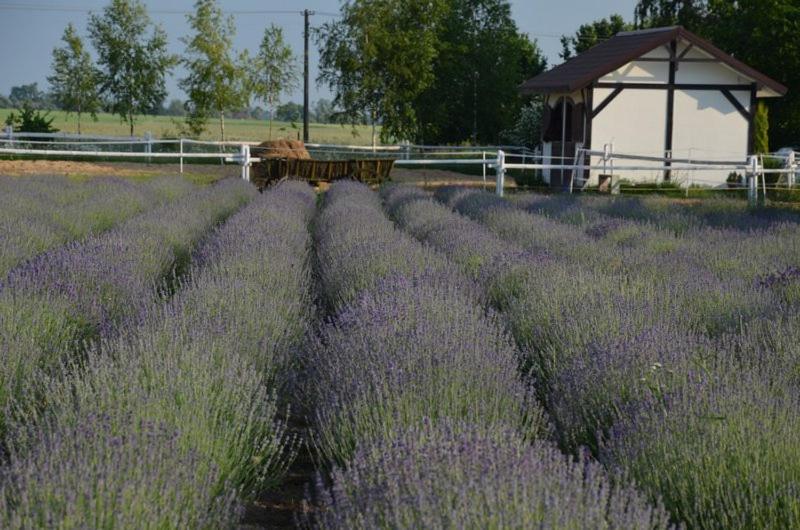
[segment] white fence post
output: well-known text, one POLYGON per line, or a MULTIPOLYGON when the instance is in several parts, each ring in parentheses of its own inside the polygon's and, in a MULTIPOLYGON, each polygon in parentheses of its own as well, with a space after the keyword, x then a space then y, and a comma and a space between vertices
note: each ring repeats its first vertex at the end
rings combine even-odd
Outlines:
POLYGON ((785 168, 789 170, 787 174, 787 184, 789 188, 794 187, 796 176, 797 171, 796 162, 796 156, 794 151, 790 151, 787 156, 785 168))
POLYGON ((184 160, 183 156, 184 152, 184 139, 181 137, 179 141, 180 165, 180 173, 183 174, 184 172, 184 160))
POLYGON ((483 184, 483 188, 486 189, 486 152, 482 150, 482 172, 483 184))
MULTIPOLYGON (((148 131, 144 134, 144 138, 146 142, 146 152, 149 156, 152 152, 152 133, 148 131)), ((147 162, 149 164, 151 163, 151 159, 148 155, 147 162)))
POLYGON ((498 150, 497 155, 495 170, 496 174, 496 193, 498 196, 503 197, 504 191, 505 169, 505 154, 503 150, 498 150))
POLYGON ((748 191, 748 202, 749 206, 753 207, 757 206, 757 192, 758 194, 757 184, 758 162, 757 157, 752 155, 748 157, 747 165, 748 167, 746 174, 748 191))
POLYGON ((250 182, 250 152, 248 144, 242 144, 240 147, 240 152, 239 159, 241 166, 241 178, 246 181, 250 182))
POLYGON ((13 126, 9 125, 5 127, 4 131, 8 141, 13 143, 13 126))

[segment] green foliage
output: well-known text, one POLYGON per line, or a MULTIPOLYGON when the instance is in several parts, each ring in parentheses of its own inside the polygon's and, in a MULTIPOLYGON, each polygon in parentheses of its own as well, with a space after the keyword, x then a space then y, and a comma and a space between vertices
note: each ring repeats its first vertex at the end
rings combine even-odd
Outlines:
POLYGON ((518 91, 519 84, 545 70, 546 62, 536 42, 519 31, 512 16, 509 3, 505 0, 448 0, 448 11, 437 31, 437 53, 433 65, 433 82, 421 93, 414 105, 420 124, 420 139, 423 143, 454 144, 470 140, 474 143, 497 143, 501 132, 514 126, 524 102, 518 91))
POLYGON ((226 111, 236 110, 248 104, 250 94, 244 65, 249 60, 244 52, 237 59, 233 57, 232 41, 235 34, 235 28, 232 16, 224 17, 221 9, 215 0, 198 0, 195 4, 193 13, 188 15, 187 19, 194 32, 192 37, 183 38, 182 42, 186 45, 186 53, 183 62, 189 72, 188 76, 179 82, 179 86, 187 93, 190 103, 190 114, 187 118, 187 123, 191 129, 199 134, 205 129, 205 123, 210 113, 214 112, 219 116, 220 132, 220 140, 225 140, 224 116, 226 111))
POLYGON ((689 28, 701 25, 713 0, 667 0, 639 0, 634 12, 638 27, 643 28, 681 25, 689 28))
POLYGON ((26 102, 36 109, 53 109, 52 102, 45 93, 38 88, 38 83, 34 83, 11 87, 10 93, 8 98, 9 106, 16 107, 22 107, 26 102))
POLYGON ((148 114, 161 107, 166 96, 165 76, 177 62, 176 58, 167 52, 167 35, 160 26, 153 26, 147 13, 145 5, 139 0, 113 0, 100 14, 91 14, 89 20, 89 33, 98 56, 98 61, 102 69, 100 75, 101 91, 109 100, 111 110, 130 126, 130 134, 133 135, 137 114, 148 114))
POLYGON ((433 62, 437 54, 437 33, 446 9, 446 0, 352 0, 344 3, 341 8, 342 18, 323 24, 316 35, 320 54, 320 73, 318 80, 328 85, 334 94, 334 104, 342 110, 343 119, 354 125, 363 122, 365 114, 369 116, 372 123, 382 123, 381 140, 416 138, 419 129, 418 117, 413 101, 434 82, 433 62))
POLYGON ((264 35, 257 54, 250 80, 255 97, 266 103, 269 110, 269 137, 272 137, 272 123, 275 106, 279 101, 281 94, 289 91, 297 85, 297 75, 295 58, 290 47, 285 41, 281 28, 272 24, 265 29, 264 35))
POLYGON ((754 152, 757 154, 762 154, 769 153, 769 116, 768 109, 765 103, 762 101, 757 104, 754 120, 754 152))
POLYGON ((51 126, 54 119, 47 110, 43 112, 37 109, 33 108, 32 104, 26 101, 19 110, 19 114, 13 112, 6 117, 5 124, 12 127, 15 131, 38 133, 49 133, 56 132, 59 130, 51 126))
POLYGON ((99 75, 94 66, 89 52, 85 49, 82 39, 77 34, 74 27, 70 22, 66 28, 62 37, 65 47, 53 49, 52 75, 48 77, 54 99, 64 111, 77 113, 77 121, 78 133, 81 134, 81 115, 87 113, 96 121, 96 113, 101 109, 101 102, 98 90, 98 81, 99 75))
POLYGON ((621 31, 628 31, 634 29, 634 25, 626 22, 620 14, 614 14, 606 18, 597 20, 588 24, 582 24, 573 37, 564 36, 561 37, 562 50, 559 56, 566 61, 572 57, 585 51, 602 41, 610 38, 621 31))
POLYGON ((275 116, 278 120, 286 122, 294 122, 302 120, 303 106, 297 103, 292 102, 288 102, 279 106, 278 106, 275 112, 275 116))
POLYGON ((511 145, 532 147, 538 144, 541 136, 541 127, 542 121, 543 103, 540 98, 535 98, 520 109, 517 120, 511 128, 501 132, 500 139, 501 143, 511 145))

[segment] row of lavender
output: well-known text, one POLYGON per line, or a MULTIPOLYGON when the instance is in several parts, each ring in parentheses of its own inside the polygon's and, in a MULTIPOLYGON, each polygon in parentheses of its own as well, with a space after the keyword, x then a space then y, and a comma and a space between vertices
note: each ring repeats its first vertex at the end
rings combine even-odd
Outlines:
MULTIPOLYGON (((233 526, 240 520, 242 503, 263 487, 276 483, 292 459, 296 443, 286 432, 279 396, 311 313, 309 260, 311 241, 308 225, 314 211, 314 193, 307 185, 285 184, 257 199, 221 226, 192 256, 192 265, 169 300, 160 301, 139 291, 147 299, 136 325, 128 325, 118 336, 101 340, 66 376, 49 378, 44 393, 48 400, 36 429, 30 433, 23 448, 13 452, 2 476, 0 523, 4 528, 216 528, 233 526)), ((216 186, 208 197, 198 197, 187 207, 208 222, 252 197, 251 189, 232 182, 216 186)), ((160 221, 163 226, 179 223, 160 244, 188 245, 192 219, 180 215, 160 221)), ((138 247, 139 269, 124 272, 140 277, 152 260, 145 259, 160 247, 138 247)), ((157 226, 149 225, 138 243, 150 241, 157 226)), ((108 254, 102 255, 106 263, 114 262, 108 254)))
POLYGON ((188 180, 173 177, 157 178, 140 182, 111 178, 96 178, 87 183, 64 177, 0 178, 0 278, 4 278, 11 269, 40 253, 73 240, 100 233, 137 214, 180 197, 191 191, 194 187, 188 180))
POLYGON ((800 474, 796 433, 800 425, 797 400, 800 318, 786 299, 750 280, 716 274, 724 252, 691 253, 702 241, 686 242, 648 226, 624 224, 611 227, 624 230, 627 239, 594 237, 610 230, 605 218, 582 223, 583 231, 519 209, 491 195, 455 189, 439 191, 438 198, 468 217, 456 213, 417 190, 396 188, 383 192, 391 216, 411 234, 441 250, 484 285, 490 301, 506 319, 534 375, 540 397, 553 420, 561 447, 574 452, 587 445, 609 470, 622 473, 647 488, 653 498, 663 498, 674 519, 695 528, 772 528, 796 526, 800 521, 796 490, 800 474))
POLYGON ((618 247, 651 245, 655 242, 673 252, 677 251, 703 265, 711 273, 724 278, 739 276, 751 283, 771 276, 780 277, 789 273, 795 275, 800 254, 800 214, 794 211, 772 207, 748 210, 737 201, 714 200, 699 204, 685 205, 670 203, 662 199, 617 198, 612 201, 590 196, 572 200, 566 196, 550 196, 521 194, 511 199, 515 204, 532 213, 545 216, 578 226, 593 238, 618 247))
POLYGON ((634 488, 621 485, 588 458, 570 459, 548 441, 550 426, 535 398, 536 390, 518 370, 522 358, 494 312, 485 310, 486 292, 473 278, 455 271, 453 261, 399 231, 383 212, 379 197, 362 184, 344 182, 333 185, 315 222, 317 258, 324 301, 332 314, 304 355, 304 398, 311 413, 319 454, 334 466, 329 480, 320 479, 313 518, 305 522, 319 528, 488 528, 497 527, 654 528, 666 526, 666 515, 655 503, 650 506, 634 488))
POLYGON ((0 405, 3 435, 15 436, 10 424, 28 425, 51 400, 42 385, 49 377, 61 377, 64 362, 80 357, 87 344, 101 338, 114 336, 119 330, 135 323, 144 310, 167 293, 188 264, 191 250, 213 227, 258 194, 245 183, 232 180, 190 193, 174 202, 130 219, 112 230, 48 251, 12 270, 0 287, 0 405))

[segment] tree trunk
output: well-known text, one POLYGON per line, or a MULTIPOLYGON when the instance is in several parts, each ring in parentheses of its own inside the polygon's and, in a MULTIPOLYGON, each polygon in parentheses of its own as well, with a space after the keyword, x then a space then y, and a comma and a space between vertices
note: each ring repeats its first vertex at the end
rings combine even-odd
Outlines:
POLYGON ((129 123, 130 127, 130 136, 133 137, 134 135, 134 127, 133 114, 131 111, 128 116, 129 123))
POLYGON ((273 109, 271 105, 270 104, 269 115, 269 119, 268 117, 269 123, 269 131, 268 140, 271 140, 272 138, 273 115, 273 109))
POLYGON ((221 141, 225 142, 225 128, 224 115, 224 111, 220 111, 220 125, 221 141))
POLYGON ((77 129, 78 135, 81 135, 81 114, 80 109, 77 113, 77 129))

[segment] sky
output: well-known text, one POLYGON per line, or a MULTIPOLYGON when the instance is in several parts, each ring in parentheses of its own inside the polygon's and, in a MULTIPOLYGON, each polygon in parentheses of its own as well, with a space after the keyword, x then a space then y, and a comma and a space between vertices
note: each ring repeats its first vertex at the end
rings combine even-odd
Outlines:
MULTIPOLYGON (((25 2, 0 0, 0 86, 0 93, 7 95, 12 86, 38 81, 40 88, 46 88, 53 48, 61 45, 60 39, 67 24, 71 21, 83 37, 87 37, 86 25, 89 12, 101 12, 107 0, 34 0, 25 2)), ((560 35, 573 33, 582 24, 617 12, 628 20, 632 19, 635 0, 511 0, 512 12, 519 29, 537 40, 551 66, 559 63, 560 35)), ((281 26, 301 65, 303 49, 303 18, 300 13, 304 9, 317 11, 311 18, 311 26, 315 27, 333 19, 342 3, 338 0, 219 0, 224 11, 234 13, 237 31, 234 43, 236 50, 248 49, 254 54, 263 35, 264 27, 272 23, 281 26), (284 13, 252 13, 252 11, 284 11, 284 13)), ((190 31, 184 14, 192 9, 193 0, 145 0, 153 21, 162 25, 169 37, 169 48, 172 53, 182 53, 184 46, 179 39, 190 31)), ((316 85, 318 55, 312 40, 310 59, 311 86, 310 99, 331 98, 327 87, 316 85)), ((168 98, 184 98, 177 81, 185 73, 178 67, 167 80, 168 98)), ((302 85, 282 100, 302 102, 302 85)))

